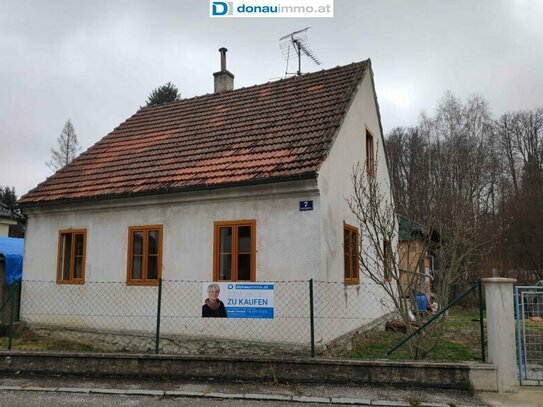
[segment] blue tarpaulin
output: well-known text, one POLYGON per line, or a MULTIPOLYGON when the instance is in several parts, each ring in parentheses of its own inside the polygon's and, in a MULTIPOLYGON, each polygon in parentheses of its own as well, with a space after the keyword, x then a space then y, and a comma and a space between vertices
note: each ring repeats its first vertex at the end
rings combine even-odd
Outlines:
POLYGON ((22 269, 24 246, 24 239, 16 238, 0 237, 0 255, 5 256, 5 281, 8 286, 22 279, 22 269))

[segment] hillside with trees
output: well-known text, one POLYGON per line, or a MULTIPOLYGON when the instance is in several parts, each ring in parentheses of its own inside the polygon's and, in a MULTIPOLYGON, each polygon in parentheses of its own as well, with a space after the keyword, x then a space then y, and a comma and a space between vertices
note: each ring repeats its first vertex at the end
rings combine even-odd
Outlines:
POLYGON ((440 235, 436 268, 447 268, 452 279, 441 283, 453 284, 483 276, 512 276, 526 283, 543 279, 543 252, 540 247, 543 236, 543 108, 505 113, 499 117, 493 117, 490 107, 483 97, 477 96, 462 100, 447 92, 439 103, 433 115, 422 114, 416 126, 395 128, 386 137, 386 147, 397 212, 431 228, 440 235), (448 248, 439 253, 439 248, 448 248))

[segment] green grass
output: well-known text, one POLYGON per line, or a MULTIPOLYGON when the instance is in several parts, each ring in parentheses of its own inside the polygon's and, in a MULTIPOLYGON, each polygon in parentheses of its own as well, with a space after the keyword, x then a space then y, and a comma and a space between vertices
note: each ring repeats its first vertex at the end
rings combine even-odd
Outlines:
POLYGON ((543 323, 541 322, 536 322, 528 320, 527 319, 525 323, 526 325, 526 329, 527 331, 536 332, 543 332, 543 323))
MULTIPOLYGON (((382 359, 401 360, 412 359, 408 351, 407 343, 389 356, 385 356, 385 353, 390 350, 400 341, 406 336, 404 334, 387 331, 376 333, 369 337, 364 341, 359 343, 354 351, 349 356, 357 358, 368 359, 382 359)), ((474 352, 470 346, 444 338, 438 341, 438 345, 426 356, 426 360, 459 361, 478 360, 478 350, 474 352)))
MULTIPOLYGON (((98 351, 98 349, 90 345, 63 340, 57 340, 43 336, 38 335, 30 330, 21 330, 12 338, 12 350, 19 350, 42 351, 52 350, 59 351, 74 351, 89 352, 98 351)), ((0 349, 8 349, 8 341, 9 341, 7 337, 0 337, 0 349)))
MULTIPOLYGON (((480 356, 479 315, 478 311, 469 311, 458 307, 452 309, 443 321, 443 335, 438 341, 436 346, 426 355, 425 360, 460 361, 478 360, 480 356)), ((407 346, 418 338, 413 338, 389 356, 385 356, 386 352, 390 350, 405 337, 406 333, 387 331, 373 332, 370 336, 359 342, 349 356, 364 359, 382 359, 403 360, 412 359, 407 346)))
POLYGON ((450 309, 449 314, 446 319, 447 326, 457 328, 472 328, 474 324, 477 324, 479 320, 479 314, 478 310, 466 310, 459 307, 454 307, 450 309))

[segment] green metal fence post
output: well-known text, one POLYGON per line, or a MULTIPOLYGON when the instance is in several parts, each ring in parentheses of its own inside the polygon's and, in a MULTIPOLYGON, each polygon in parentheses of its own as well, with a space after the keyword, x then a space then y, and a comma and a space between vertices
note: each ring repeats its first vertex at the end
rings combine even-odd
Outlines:
POLYGON ((158 292, 157 307, 156 333, 155 344, 155 353, 157 354, 159 353, 160 333, 160 328, 161 310, 162 288, 162 278, 159 278, 158 292))
POLYGON ((17 296, 13 293, 18 292, 18 288, 16 285, 12 285, 10 292, 10 318, 9 323, 8 344, 8 350, 12 349, 13 332, 13 328, 15 309, 15 305, 17 296))
POLYGON ((486 362, 485 351, 485 341, 483 313, 483 293, 481 279, 477 280, 478 289, 479 311, 480 330, 481 346, 481 358, 482 362, 486 362))
POLYGON ((313 285, 313 279, 309 279, 309 288, 310 310, 310 320, 311 352, 311 357, 315 357, 315 347, 314 326, 314 306, 313 285))

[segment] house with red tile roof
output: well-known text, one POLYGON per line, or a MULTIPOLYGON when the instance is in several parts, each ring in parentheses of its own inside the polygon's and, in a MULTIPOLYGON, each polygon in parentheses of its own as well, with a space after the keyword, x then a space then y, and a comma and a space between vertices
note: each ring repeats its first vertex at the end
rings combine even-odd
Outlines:
POLYGON ((361 275, 356 256, 360 233, 357 223, 346 202, 353 192, 351 177, 356 166, 361 165, 382 184, 385 191, 390 190, 380 117, 370 60, 239 89, 233 89, 234 75, 227 70, 223 51, 221 71, 215 73, 215 93, 141 109, 69 164, 22 197, 18 202, 27 219, 24 268, 26 280, 52 281, 50 298, 56 298, 55 287, 83 286, 96 282, 121 282, 128 287, 137 286, 142 290, 156 288, 159 279, 228 282, 244 282, 314 280, 337 283, 341 288, 341 307, 366 309, 367 302, 379 302, 380 298, 361 275))

